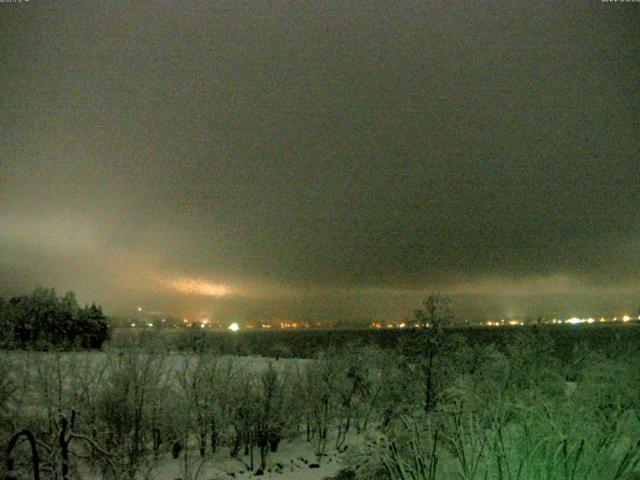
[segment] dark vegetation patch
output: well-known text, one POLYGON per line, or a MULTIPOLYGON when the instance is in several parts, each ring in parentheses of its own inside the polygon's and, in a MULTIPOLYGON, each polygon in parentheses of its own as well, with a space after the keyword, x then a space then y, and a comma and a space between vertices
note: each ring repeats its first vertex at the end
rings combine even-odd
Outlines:
POLYGON ((7 300, 0 298, 0 348, 9 349, 44 350, 99 349, 109 336, 109 328, 101 307, 94 305, 81 307, 73 293, 69 292, 63 296, 58 296, 54 289, 37 288, 32 294, 14 297, 7 300))
MULTIPOLYGON (((372 346, 388 349, 413 350, 430 332, 419 329, 342 329, 256 330, 242 330, 238 332, 217 331, 194 328, 182 328, 155 332, 147 330, 114 329, 110 345, 115 347, 127 343, 133 338, 142 343, 155 342, 160 338, 172 350, 183 352, 198 352, 229 355, 254 355, 275 358, 311 358, 330 348, 346 345, 359 346, 372 346)), ((459 338, 476 349, 492 345, 503 352, 515 334, 542 335, 549 341, 555 357, 562 361, 570 361, 576 349, 582 344, 599 351, 618 350, 621 346, 625 348, 640 347, 640 324, 625 324, 589 325, 574 326, 570 325, 483 327, 448 328, 442 333, 446 337, 459 338)))

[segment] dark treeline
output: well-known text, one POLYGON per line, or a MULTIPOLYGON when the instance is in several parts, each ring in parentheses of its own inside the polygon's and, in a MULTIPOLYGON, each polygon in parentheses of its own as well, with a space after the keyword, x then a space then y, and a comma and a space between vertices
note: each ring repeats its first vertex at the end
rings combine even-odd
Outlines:
POLYGON ((40 350, 86 348, 99 349, 109 336, 108 324, 100 306, 94 305, 81 307, 72 291, 58 297, 54 289, 37 288, 30 295, 16 296, 7 300, 0 297, 0 347, 7 349, 31 349, 40 350))
MULTIPOLYGON (((163 337, 165 342, 173 351, 230 355, 253 355, 275 358, 311 358, 328 349, 347 345, 370 346, 393 350, 411 349, 416 340, 430 335, 431 329, 338 329, 244 330, 236 332, 209 330, 192 327, 159 331, 148 329, 114 328, 110 345, 117 347, 135 337, 144 343, 146 339, 153 342, 158 337, 163 337)), ((631 323, 615 325, 556 325, 488 327, 450 327, 443 330, 442 335, 462 338, 470 345, 474 345, 478 348, 493 346, 503 351, 507 347, 514 335, 521 333, 536 335, 542 333, 548 337, 555 356, 563 361, 570 361, 576 348, 583 344, 599 350, 608 349, 620 344, 623 337, 625 343, 640 347, 640 325, 631 323)))

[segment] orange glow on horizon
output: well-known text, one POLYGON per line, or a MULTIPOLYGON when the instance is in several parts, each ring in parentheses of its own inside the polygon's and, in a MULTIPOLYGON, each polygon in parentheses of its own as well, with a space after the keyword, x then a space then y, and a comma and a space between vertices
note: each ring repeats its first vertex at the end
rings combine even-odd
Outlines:
POLYGON ((227 296, 233 293, 233 289, 225 284, 217 284, 209 282, 205 280, 182 277, 183 278, 172 279, 167 282, 167 286, 172 289, 181 293, 192 295, 196 295, 216 297, 220 297, 227 296))

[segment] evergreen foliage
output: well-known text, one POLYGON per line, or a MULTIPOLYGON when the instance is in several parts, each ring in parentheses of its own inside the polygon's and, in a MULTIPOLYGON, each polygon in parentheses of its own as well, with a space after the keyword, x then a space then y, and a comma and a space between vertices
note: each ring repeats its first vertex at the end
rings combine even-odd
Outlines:
POLYGON ((74 293, 70 291, 60 298, 53 289, 37 288, 29 295, 13 297, 8 302, 0 298, 0 347, 38 350, 84 348, 95 349, 100 348, 109 335, 109 331, 105 315, 100 307, 95 305, 80 307, 74 293))

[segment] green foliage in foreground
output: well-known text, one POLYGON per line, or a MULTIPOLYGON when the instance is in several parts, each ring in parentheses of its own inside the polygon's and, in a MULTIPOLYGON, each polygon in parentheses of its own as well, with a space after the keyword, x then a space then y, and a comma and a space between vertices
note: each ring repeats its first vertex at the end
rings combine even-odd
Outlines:
POLYGON ((9 302, 0 298, 0 348, 12 348, 41 350, 79 348, 100 348, 109 335, 108 324, 100 306, 95 305, 80 307, 72 291, 59 298, 54 289, 38 288, 32 294, 10 298, 9 302))
MULTIPOLYGON (((321 464, 329 453, 342 453, 345 468, 358 480, 556 480, 637 480, 640 469, 640 372, 634 367, 640 348, 631 335, 597 347, 589 343, 576 344, 567 361, 556 353, 555 329, 517 330, 498 344, 481 344, 463 335, 421 329, 392 348, 350 344, 328 349, 309 360, 275 360, 219 356, 200 348, 187 354, 175 352, 166 336, 150 331, 98 352, 0 352, 0 444, 5 446, 15 432, 27 428, 38 441, 43 478, 64 480, 64 465, 74 475, 87 469, 96 477, 139 480, 153 475, 169 461, 181 467, 181 479, 194 480, 205 462, 216 466, 223 457, 233 457, 249 471, 277 466, 271 455, 283 444, 307 442, 321 464), (65 461, 60 438, 64 438, 69 457, 65 461)), ((15 452, 18 473, 25 474, 29 453, 23 444, 15 452)))
POLYGON ((637 479, 640 460, 640 375, 631 363, 635 356, 625 352, 612 358, 589 350, 582 352, 580 365, 563 365, 549 354, 548 342, 539 336, 515 336, 505 353, 490 348, 485 353, 485 358, 471 374, 460 374, 440 392, 438 407, 427 415, 420 413, 402 417, 383 434, 372 437, 350 458, 356 469, 356 477, 363 480, 422 480, 445 479, 475 480, 488 479, 513 480, 570 480, 637 479), (567 372, 578 373, 575 382, 566 382, 567 372))

